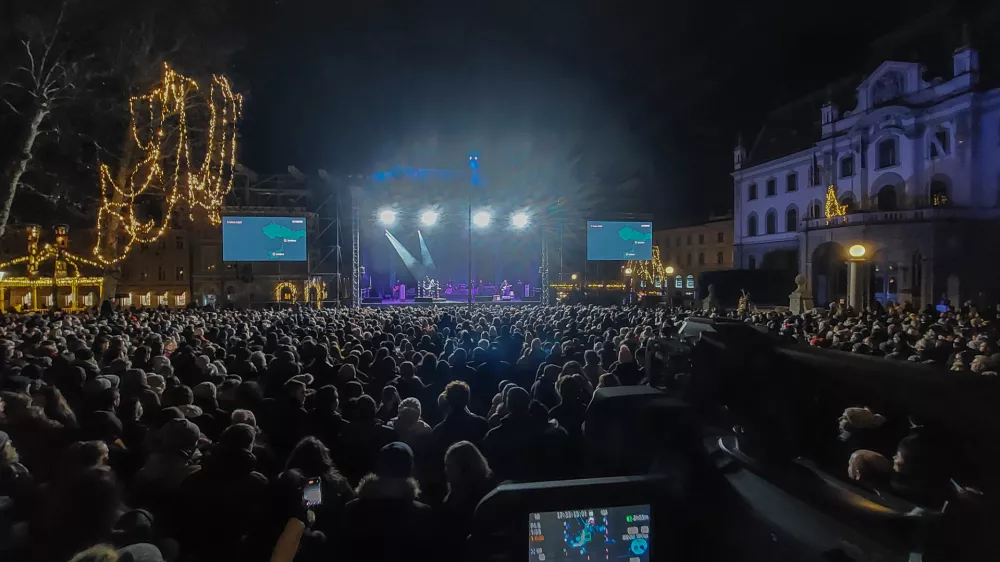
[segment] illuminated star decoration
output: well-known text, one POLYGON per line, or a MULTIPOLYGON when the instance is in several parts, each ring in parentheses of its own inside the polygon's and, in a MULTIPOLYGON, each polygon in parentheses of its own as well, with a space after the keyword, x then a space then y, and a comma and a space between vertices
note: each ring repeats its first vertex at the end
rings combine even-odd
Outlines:
POLYGON ((127 256, 134 245, 154 242, 166 233, 174 209, 182 202, 186 203, 193 221, 195 209, 202 209, 211 223, 217 226, 221 221, 220 210, 225 197, 232 189, 236 161, 236 126, 242 111, 242 96, 233 92, 229 80, 223 76, 214 75, 207 97, 199 96, 199 84, 164 65, 161 81, 150 93, 129 99, 132 140, 141 152, 138 162, 120 175, 122 185, 118 184, 108 165, 102 164, 99 171, 102 201, 97 215, 97 240, 92 253, 105 266, 119 262, 127 256), (205 130, 204 157, 199 164, 192 159, 189 132, 189 109, 208 109, 208 123, 192 125, 205 130), (139 202, 151 198, 165 201, 165 210, 160 221, 140 217, 139 202))
POLYGON ((835 186, 831 185, 827 187, 825 206, 825 217, 830 218, 834 217, 845 216, 847 211, 848 205, 844 204, 840 204, 837 198, 835 186))

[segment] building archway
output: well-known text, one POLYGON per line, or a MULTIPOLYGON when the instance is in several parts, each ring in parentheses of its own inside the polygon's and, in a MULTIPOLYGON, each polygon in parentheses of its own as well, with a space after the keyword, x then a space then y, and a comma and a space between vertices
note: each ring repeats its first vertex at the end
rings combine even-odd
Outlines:
POLYGON ((931 178, 930 191, 930 195, 929 202, 931 206, 938 207, 950 206, 952 196, 951 189, 951 181, 949 177, 943 174, 936 174, 931 178))
POLYGON ((879 211, 894 211, 898 209, 897 193, 895 187, 891 185, 884 185, 878 192, 876 196, 876 205, 879 211))
POLYGON ((873 198, 873 206, 880 211, 893 211, 901 208, 905 191, 905 182, 899 174, 892 172, 881 174, 873 183, 870 192, 873 198))
POLYGON ((848 269, 845 248, 838 243, 830 241, 822 243, 812 253, 812 285, 818 306, 826 307, 832 302, 837 302, 847 298, 848 281, 847 276, 848 269))

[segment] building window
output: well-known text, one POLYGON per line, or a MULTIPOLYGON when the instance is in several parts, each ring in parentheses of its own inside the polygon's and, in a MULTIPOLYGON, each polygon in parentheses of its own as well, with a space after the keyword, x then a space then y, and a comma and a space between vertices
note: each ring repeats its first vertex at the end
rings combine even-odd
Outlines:
POLYGON ((681 275, 677 275, 676 277, 675 275, 675 288, 679 289, 683 288, 683 280, 681 275))
POLYGON ((686 242, 688 246, 692 245, 692 237, 689 233, 689 235, 687 235, 686 242))
POLYGON ((748 269, 751 270, 755 270, 756 268, 756 260, 755 256, 750 256, 748 262, 748 269))
POLYGON ((140 279, 141 281, 145 281, 148 280, 148 272, 144 270, 140 272, 140 279))
POLYGON ((145 294, 140 296, 140 305, 143 306, 151 306, 152 301, 151 297, 151 293, 147 293, 145 294))
POLYGON ((786 192, 792 192, 797 191, 797 173, 791 173, 786 176, 786 192))
POLYGON ((791 207, 786 210, 786 232, 795 232, 797 229, 798 219, 797 212, 797 208, 791 207))
POLYGON ((176 268, 176 280, 179 281, 183 281, 184 279, 184 268, 180 266, 176 268))
POLYGON ((772 178, 767 180, 766 185, 766 196, 770 197, 776 195, 776 178, 772 178))
POLYGON ((698 261, 699 265, 705 265, 705 254, 703 253, 699 253, 698 257, 698 261))
POLYGON ((704 234, 699 234, 698 241, 699 245, 703 245, 705 242, 705 238, 704 234))
POLYGON ((931 159, 933 159, 950 154, 950 138, 947 130, 937 130, 932 137, 929 148, 929 155, 931 159))
POLYGON ((182 236, 177 236, 175 240, 177 250, 178 249, 184 249, 184 241, 182 236))
POLYGON ((819 170, 817 165, 810 165, 808 171, 809 186, 815 186, 820 185, 821 181, 819 170))
POLYGON ((169 306, 169 297, 167 292, 162 293, 164 294, 158 295, 157 301, 159 306, 169 306))
POLYGON ((747 236, 752 237, 757 236, 758 227, 757 226, 757 219, 756 215, 752 215, 748 217, 747 226, 747 236))
POLYGON ((765 234, 776 234, 776 212, 772 209, 767 212, 765 219, 765 234))
POLYGON ((823 218, 823 209, 821 205, 818 201, 814 201, 810 208, 810 215, 809 213, 810 218, 823 218))
POLYGON ((677 248, 681 247, 681 237, 679 236, 677 236, 675 240, 675 244, 677 248))
POLYGON ((184 293, 183 293, 175 296, 175 302, 176 306, 181 307, 186 306, 187 302, 186 298, 188 294, 184 293))
POLYGON ((840 160, 840 177, 845 178, 850 177, 854 175, 854 160, 853 156, 846 156, 840 160))
POLYGON ((724 263, 724 256, 723 252, 718 252, 716 256, 716 264, 721 265, 724 263))
POLYGON ((751 183, 748 188, 748 200, 755 200, 758 198, 757 187, 757 183, 751 183))
POLYGON ((950 200, 948 194, 947 184, 945 182, 938 180, 934 180, 931 184, 931 193, 930 191, 932 205, 936 207, 949 205, 950 200))
POLYGON ((895 137, 891 137, 883 140, 878 143, 878 168, 885 168, 894 166, 898 164, 897 157, 897 145, 895 137))
POLYGON ((695 288, 694 281, 694 276, 689 274, 686 278, 686 288, 689 289, 693 289, 695 288))
POLYGON ((718 232, 717 235, 717 243, 724 243, 725 238, 724 236, 724 232, 718 232))
POLYGON ((876 197, 876 204, 879 211, 893 211, 898 209, 897 202, 897 194, 895 188, 891 185, 886 185, 879 190, 876 197))
POLYGON ((165 279, 165 271, 163 267, 159 265, 158 270, 158 280, 160 281, 164 281, 165 279))
POLYGON ((689 266, 693 265, 693 255, 690 253, 688 253, 687 256, 687 265, 689 266))

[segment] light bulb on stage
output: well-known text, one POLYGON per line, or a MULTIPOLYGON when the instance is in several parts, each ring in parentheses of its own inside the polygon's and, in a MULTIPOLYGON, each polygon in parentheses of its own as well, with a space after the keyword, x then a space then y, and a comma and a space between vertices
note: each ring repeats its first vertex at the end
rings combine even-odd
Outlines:
POLYGON ((523 212, 515 212, 511 217, 511 225, 517 229, 524 228, 528 225, 529 221, 529 217, 527 213, 523 212))
POLYGON ((487 211, 479 211, 473 215, 473 224, 478 227, 483 228, 489 226, 491 219, 491 214, 487 211))
POLYGON ((423 212, 420 218, 421 223, 426 226, 431 226, 435 224, 439 217, 439 213, 432 210, 427 211, 423 212))
POLYGON ((385 226, 391 226, 395 223, 396 219, 396 212, 390 209, 386 209, 379 212, 378 217, 381 224, 385 226))

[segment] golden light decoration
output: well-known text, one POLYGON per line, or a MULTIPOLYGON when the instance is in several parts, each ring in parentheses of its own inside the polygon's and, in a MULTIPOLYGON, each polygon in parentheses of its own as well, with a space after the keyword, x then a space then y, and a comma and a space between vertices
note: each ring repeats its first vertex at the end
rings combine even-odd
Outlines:
POLYGON ((207 97, 198 97, 199 84, 171 69, 165 62, 160 85, 148 93, 129 100, 132 139, 143 154, 138 163, 127 170, 120 170, 123 180, 119 186, 107 164, 101 164, 99 173, 102 202, 97 215, 97 240, 93 250, 95 256, 103 265, 111 265, 124 259, 136 243, 152 243, 165 234, 175 208, 182 202, 187 203, 190 219, 194 220, 194 209, 203 209, 212 225, 221 223, 220 210, 225 197, 232 189, 236 159, 237 123, 242 113, 242 96, 234 93, 227 77, 214 75, 207 97), (207 106, 209 113, 203 159, 199 165, 192 160, 189 132, 188 112, 191 107, 207 106), (166 208, 159 225, 155 219, 145 220, 139 216, 139 201, 150 197, 165 199, 166 208))
POLYGON ((837 196, 835 185, 831 185, 827 187, 825 206, 825 217, 829 218, 842 216, 846 216, 848 205, 839 203, 837 196))
POLYGON ((285 290, 289 291, 291 295, 291 302, 296 302, 298 294, 298 289, 294 283, 290 281, 282 281, 275 284, 274 291, 275 301, 282 301, 282 295, 285 290))
POLYGON ((314 302, 318 307, 327 297, 326 283, 322 281, 323 280, 317 277, 307 280, 304 286, 304 295, 307 303, 314 302), (315 293, 315 301, 312 300, 311 295, 315 293))
POLYGON ((626 263, 624 271, 626 275, 633 275, 641 281, 644 280, 652 285, 657 278, 663 282, 667 279, 668 273, 662 262, 659 247, 654 245, 652 248, 652 260, 630 260, 626 263))

